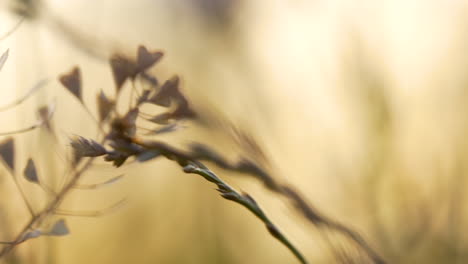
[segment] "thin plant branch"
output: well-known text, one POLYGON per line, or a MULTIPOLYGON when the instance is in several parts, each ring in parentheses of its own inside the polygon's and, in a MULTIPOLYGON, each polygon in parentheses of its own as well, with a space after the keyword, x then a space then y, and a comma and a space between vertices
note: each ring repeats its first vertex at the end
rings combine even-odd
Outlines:
POLYGON ((40 81, 35 85, 21 97, 7 104, 0 106, 0 111, 4 111, 12 108, 20 104, 27 99, 33 94, 43 87, 48 83, 48 80, 46 79, 40 81))
POLYGON ((120 208, 126 203, 127 199, 123 199, 106 208, 100 210, 90 211, 72 211, 70 210, 56 209, 53 214, 67 216, 88 217, 98 217, 106 215, 113 212, 118 209, 120 208))
POLYGON ((63 201, 67 195, 73 188, 81 177, 91 166, 95 158, 90 158, 81 168, 74 171, 70 180, 52 200, 41 210, 37 213, 33 215, 29 221, 21 230, 12 241, 12 242, 5 245, 0 252, 0 259, 5 256, 14 249, 17 244, 23 242, 23 237, 31 230, 36 226, 40 226, 47 218, 47 216, 52 214, 56 211, 63 201))
POLYGON ((25 18, 23 17, 21 17, 15 25, 8 31, 4 33, 0 36, 0 41, 1 41, 7 38, 17 30, 21 25, 24 22, 25 18))

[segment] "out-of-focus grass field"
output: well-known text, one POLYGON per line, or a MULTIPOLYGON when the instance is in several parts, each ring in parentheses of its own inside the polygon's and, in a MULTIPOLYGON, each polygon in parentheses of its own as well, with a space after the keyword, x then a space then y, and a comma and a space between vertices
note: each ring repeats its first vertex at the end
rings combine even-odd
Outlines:
MULTIPOLYGON (((0 73, 0 104, 11 101, 42 78, 50 79, 48 86, 17 108, 0 113, 2 131, 23 126, 35 120, 34 109, 41 104, 55 100, 58 107, 53 119, 58 138, 56 143, 43 129, 16 136, 20 143, 18 166, 23 167, 29 155, 37 158, 39 173, 52 184, 59 184, 63 174, 65 153, 70 150, 68 139, 72 135, 95 136, 98 128, 76 100, 59 85, 56 77, 78 64, 82 69, 85 101, 95 110, 95 95, 101 88, 110 94, 114 90, 112 76, 105 58, 116 52, 132 54, 139 44, 166 52, 163 60, 153 71, 164 79, 178 73, 182 78, 182 88, 197 110, 229 120, 257 138, 267 154, 277 177, 297 187, 315 207, 327 215, 359 231, 389 263, 468 263, 467 189, 468 77, 468 57, 465 46, 468 42, 468 0, 430 1, 260 0, 136 0, 132 1, 44 0, 48 14, 27 18, 13 34, 0 42, 0 52, 10 48, 10 58, 0 73)), ((150 163, 130 164, 116 170, 104 163, 93 168, 85 178, 89 183, 125 172, 124 181, 98 190, 76 190, 68 197, 64 207, 69 210, 98 210, 126 197, 128 204, 115 212, 98 218, 66 217, 72 234, 58 238, 41 237, 18 246, 8 263, 157 263, 180 264, 296 263, 291 254, 268 234, 263 225, 243 208, 220 198, 211 185, 196 176, 185 174, 171 162, 159 160, 150 163)), ((235 187, 251 194, 312 263, 335 263, 328 241, 355 254, 354 247, 340 236, 319 231, 304 220, 282 200, 262 187, 256 180, 212 166, 213 170, 235 187)), ((29 219, 5 169, 0 168, 0 240, 8 240, 29 219)), ((180 146, 193 141, 205 142, 232 159, 242 152, 220 126, 205 127, 187 122, 183 130, 163 139, 180 146)), ((12 13, 11 4, 30 1, 3 0, 0 7, 0 33, 10 30, 19 18, 12 13)), ((26 186, 34 205, 40 208, 42 193, 36 186, 26 186)))

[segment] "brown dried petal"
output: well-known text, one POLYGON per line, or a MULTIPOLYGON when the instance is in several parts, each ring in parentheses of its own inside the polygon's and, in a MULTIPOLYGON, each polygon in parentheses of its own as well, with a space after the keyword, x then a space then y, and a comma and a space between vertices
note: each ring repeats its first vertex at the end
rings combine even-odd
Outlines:
POLYGON ((134 61, 123 56, 118 54, 115 55, 110 58, 110 64, 112 71, 117 91, 119 93, 123 85, 128 78, 133 79, 136 75, 138 72, 137 66, 135 62, 134 61))
POLYGON ((68 73, 60 76, 59 79, 62 85, 82 102, 83 102, 82 95, 81 73, 80 69, 76 66, 68 73))
POLYGON ((142 45, 138 47, 137 58, 138 72, 143 72, 150 68, 162 58, 163 54, 162 52, 158 51, 153 52, 149 52, 146 47, 142 45))
POLYGON ((149 99, 150 102, 164 107, 169 107, 171 102, 171 99, 176 99, 178 98, 182 95, 179 91, 179 86, 180 80, 178 76, 173 76, 173 77, 166 81, 164 83, 161 87, 160 91, 153 96, 153 97, 149 99))
POLYGON ((34 183, 39 183, 39 180, 36 168, 34 162, 30 157, 24 170, 24 176, 26 179, 27 180, 34 183))

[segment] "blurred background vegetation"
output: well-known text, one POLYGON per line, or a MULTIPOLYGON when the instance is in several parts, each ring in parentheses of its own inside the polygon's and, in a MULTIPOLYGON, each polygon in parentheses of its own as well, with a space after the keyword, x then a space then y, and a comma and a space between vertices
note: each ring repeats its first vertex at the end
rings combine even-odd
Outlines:
MULTIPOLYGON (((58 134, 55 140, 42 129, 18 136, 23 157, 17 161, 23 166, 30 155, 37 159, 38 169, 49 182, 58 185, 63 175, 65 153, 69 152, 68 139, 72 135, 95 136, 98 128, 76 101, 56 82, 58 76, 78 64, 82 69, 85 101, 93 102, 99 89, 112 93, 113 83, 107 59, 114 51, 131 55, 139 44, 165 51, 165 58, 154 70, 158 76, 168 77, 175 73, 182 76, 182 86, 196 109, 207 116, 206 124, 185 124, 186 128, 163 140, 182 145, 195 141, 207 143, 228 157, 235 157, 243 152, 224 125, 226 120, 257 138, 278 178, 298 188, 312 204, 322 212, 360 232, 389 263, 468 263, 468 227, 465 190, 467 186, 468 83, 466 45, 468 41, 468 1, 382 0, 378 1, 314 0, 279 1, 275 0, 100 0, 3 0, 0 7, 0 32, 9 32, 23 16, 24 21, 13 34, 0 42, 1 52, 10 48, 10 58, 0 74, 1 102, 10 102, 40 80, 49 78, 48 86, 20 107, 0 113, 2 128, 12 129, 34 120, 34 108, 55 99, 57 106, 54 121, 58 134)), ((261 223, 241 207, 221 199, 207 182, 182 172, 169 161, 159 160, 151 163, 127 165, 116 170, 103 163, 89 172, 85 179, 91 183, 122 172, 127 175, 123 181, 103 189, 73 192, 64 207, 71 210, 98 210, 124 197, 128 199, 126 206, 111 214, 97 218, 67 217, 71 235, 61 238, 39 238, 18 246, 6 262, 11 263, 228 263, 295 263, 292 255, 267 233, 261 223)), ((313 263, 335 263, 332 249, 340 248, 357 256, 356 251, 344 237, 312 227, 282 200, 266 190, 256 180, 212 167, 218 174, 236 187, 252 194, 270 216, 313 263)), ((28 219, 5 169, 1 169, 0 240, 8 240, 28 219)), ((33 186, 26 190, 37 207, 41 206, 40 191, 33 186)))

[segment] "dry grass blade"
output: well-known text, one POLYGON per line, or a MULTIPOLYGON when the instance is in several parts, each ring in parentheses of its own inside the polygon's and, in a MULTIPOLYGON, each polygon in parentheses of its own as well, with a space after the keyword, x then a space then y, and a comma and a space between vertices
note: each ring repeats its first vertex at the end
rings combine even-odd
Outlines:
POLYGON ((247 194, 241 194, 227 184, 218 177, 215 174, 205 167, 199 167, 194 164, 190 164, 184 167, 184 171, 187 173, 192 173, 200 175, 207 180, 216 184, 221 195, 224 199, 230 200, 239 204, 245 207, 262 221, 265 225, 270 234, 274 237, 289 249, 301 263, 306 264, 307 262, 303 256, 300 252, 282 233, 271 221, 266 215, 263 211, 258 205, 252 197, 247 194))

